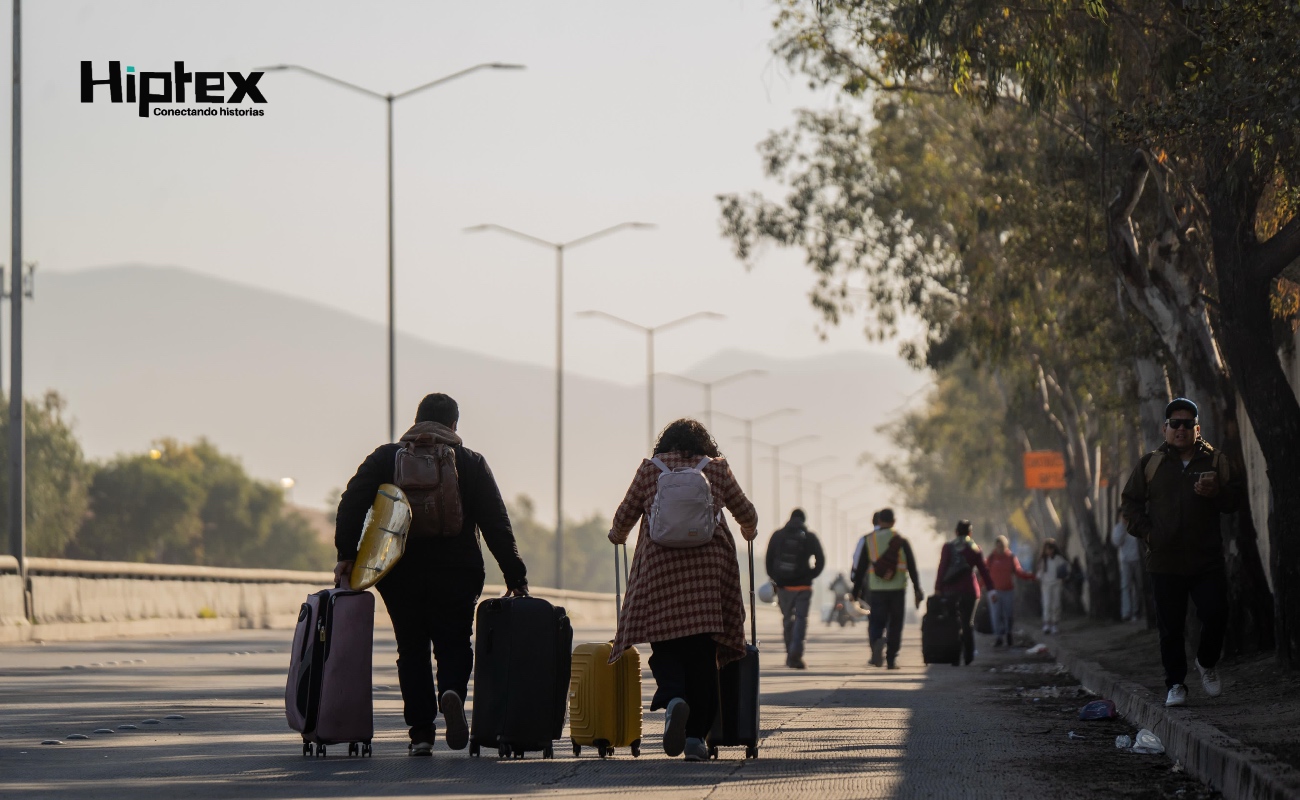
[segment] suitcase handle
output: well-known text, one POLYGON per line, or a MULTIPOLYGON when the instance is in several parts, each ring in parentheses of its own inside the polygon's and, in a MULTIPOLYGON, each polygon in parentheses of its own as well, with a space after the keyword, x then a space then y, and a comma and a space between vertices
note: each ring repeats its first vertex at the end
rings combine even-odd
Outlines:
MULTIPOLYGON (((615 544, 614 547, 616 588, 615 596, 616 608, 616 629, 621 616, 621 593, 619 569, 619 549, 620 545, 615 544)), ((626 544, 622 544, 623 552, 623 572, 624 586, 630 580, 626 544)))
POLYGON ((753 541, 747 541, 748 551, 749 575, 749 590, 751 633, 751 642, 757 649, 756 621, 755 612, 755 591, 754 562, 753 541))

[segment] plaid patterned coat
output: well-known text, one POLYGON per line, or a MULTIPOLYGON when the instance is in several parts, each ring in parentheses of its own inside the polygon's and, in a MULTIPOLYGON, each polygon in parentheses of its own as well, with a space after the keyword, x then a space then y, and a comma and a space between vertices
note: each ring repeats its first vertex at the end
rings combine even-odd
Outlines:
MULTIPOLYGON (((720 666, 743 657, 745 616, 735 542, 724 518, 718 522, 713 538, 704 546, 680 549, 665 547, 649 539, 648 517, 657 489, 658 469, 648 458, 641 463, 626 494, 613 519, 611 538, 623 543, 640 517, 639 535, 610 660, 611 664, 629 647, 638 643, 661 641, 710 632, 717 643, 720 666)), ((737 482, 725 459, 717 458, 704 468, 716 509, 727 508, 745 531, 757 526, 757 512, 737 482)), ((675 452, 655 454, 670 469, 694 466, 701 459, 675 452)))

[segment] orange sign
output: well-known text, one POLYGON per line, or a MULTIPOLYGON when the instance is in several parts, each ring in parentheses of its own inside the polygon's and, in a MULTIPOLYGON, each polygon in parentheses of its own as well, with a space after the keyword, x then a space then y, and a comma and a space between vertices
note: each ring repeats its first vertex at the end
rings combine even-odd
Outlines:
POLYGON ((1023 453, 1023 461, 1025 488, 1030 489, 1062 489, 1066 487, 1065 476, 1065 465, 1063 455, 1057 451, 1032 451, 1023 453))

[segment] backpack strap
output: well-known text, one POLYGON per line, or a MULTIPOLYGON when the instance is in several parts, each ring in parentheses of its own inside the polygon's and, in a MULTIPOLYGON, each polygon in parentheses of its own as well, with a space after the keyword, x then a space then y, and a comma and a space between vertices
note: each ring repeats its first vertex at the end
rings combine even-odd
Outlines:
POLYGON ((1164 452, 1157 450, 1149 454, 1148 459, 1144 467, 1144 472, 1145 482, 1149 484, 1153 479, 1164 458, 1164 452))
POLYGON ((650 462, 660 469, 662 473, 668 473, 673 472, 657 457, 653 457, 650 462))
POLYGON ((692 471, 702 474, 705 467, 712 461, 712 457, 703 456, 700 461, 693 469, 692 471))

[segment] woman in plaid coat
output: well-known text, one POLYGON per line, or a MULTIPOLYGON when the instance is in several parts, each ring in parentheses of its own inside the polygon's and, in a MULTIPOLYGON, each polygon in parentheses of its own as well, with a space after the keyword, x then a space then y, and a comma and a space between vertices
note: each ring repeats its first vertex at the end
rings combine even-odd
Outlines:
MULTIPOLYGON (((712 725, 718 706, 718 667, 743 657, 745 616, 735 541, 721 513, 711 539, 703 546, 670 549, 650 539, 648 522, 661 471, 649 458, 641 463, 615 516, 608 539, 618 545, 625 542, 633 526, 640 519, 639 535, 610 662, 615 661, 630 645, 649 642, 653 651, 648 663, 658 685, 650 709, 667 708, 663 750, 671 757, 686 752, 687 761, 707 759, 704 738, 712 725)), ((757 515, 710 434, 697 420, 683 419, 666 426, 655 447, 655 457, 671 470, 696 466, 705 455, 713 459, 704 469, 716 510, 726 507, 741 527, 742 536, 751 542, 757 533, 757 515)))

